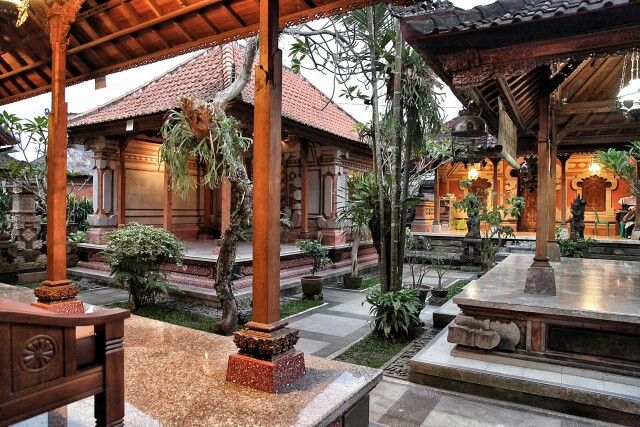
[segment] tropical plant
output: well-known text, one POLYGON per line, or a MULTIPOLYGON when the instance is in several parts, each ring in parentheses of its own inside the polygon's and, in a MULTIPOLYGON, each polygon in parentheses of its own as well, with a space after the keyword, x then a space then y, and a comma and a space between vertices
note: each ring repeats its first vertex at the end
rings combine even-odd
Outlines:
POLYGON ((169 262, 180 264, 184 248, 183 243, 174 235, 160 228, 136 223, 130 223, 107 234, 107 244, 104 254, 107 262, 111 268, 115 280, 124 287, 128 288, 130 297, 129 303, 132 311, 153 303, 157 294, 166 293, 168 284, 165 272, 160 269, 162 265, 169 262))
POLYGON ((12 208, 12 196, 7 192, 3 190, 0 190, 0 230, 7 230, 9 227, 9 215, 12 208))
POLYGON ((589 248, 596 244, 597 240, 591 238, 583 239, 579 239, 563 238, 558 235, 556 237, 556 241, 559 245, 562 256, 566 257, 575 258, 583 258, 587 256, 589 248))
POLYGON ((317 272, 332 263, 328 255, 328 248, 324 246, 316 240, 301 240, 296 241, 297 246, 301 249, 304 254, 313 259, 312 276, 315 277, 317 272))
MULTIPOLYGON (((525 198, 517 196, 507 198, 504 204, 489 208, 480 195, 472 191, 468 191, 464 198, 454 204, 455 207, 464 211, 468 217, 467 224, 471 237, 482 239, 481 254, 481 261, 486 271, 493 267, 496 261, 496 254, 503 245, 506 238, 514 236, 514 231, 512 227, 504 224, 504 220, 509 217, 517 219, 523 211, 525 204, 525 198), (480 236, 480 227, 483 222, 485 224, 484 231, 480 236)), ((470 189, 471 182, 466 180, 461 182, 461 187, 468 190, 470 189)))
POLYGON ((367 296, 366 301, 371 305, 370 314, 374 317, 373 321, 374 331, 380 333, 386 338, 401 338, 411 336, 420 324, 419 316, 423 307, 419 297, 419 293, 417 289, 405 288, 396 291, 384 292, 375 290, 367 296))
POLYGON ((611 148, 605 151, 600 151, 596 152, 596 158, 603 166, 607 170, 618 176, 629 185, 633 194, 636 198, 640 198, 640 179, 636 171, 636 167, 637 159, 640 158, 640 141, 631 142, 628 150, 619 150, 611 148))
POLYGON ((160 161, 164 163, 169 172, 172 187, 179 195, 186 196, 188 190, 196 187, 198 183, 190 173, 188 163, 193 157, 208 167, 203 178, 204 184, 212 188, 218 187, 222 178, 227 178, 231 185, 231 204, 232 208, 230 224, 221 239, 214 286, 222 307, 222 316, 215 326, 215 332, 226 335, 233 333, 238 327, 238 305, 233 292, 233 272, 238 244, 244 237, 250 225, 252 198, 252 187, 245 164, 244 154, 252 144, 252 139, 243 136, 237 119, 226 114, 227 105, 238 96, 249 80, 257 49, 257 38, 247 39, 242 67, 233 83, 216 94, 211 102, 189 98, 181 98, 178 102, 178 108, 169 113, 161 129, 164 141, 160 151, 160 161))
POLYGON ((79 197, 73 194, 69 194, 67 198, 67 222, 72 223, 77 225, 79 230, 85 231, 89 228, 89 224, 87 220, 88 216, 93 213, 93 204, 92 200, 84 197, 79 197))
POLYGON ((375 180, 372 174, 366 173, 353 173, 347 177, 346 186, 346 190, 347 196, 345 201, 338 211, 338 223, 347 227, 349 236, 352 243, 351 264, 351 277, 358 277, 358 253, 360 242, 369 234, 369 223, 373 215, 373 205, 372 201, 375 196, 375 180))
POLYGON ((75 232, 69 233, 68 238, 68 240, 72 243, 85 243, 87 238, 87 235, 86 231, 85 231, 80 230, 75 232))

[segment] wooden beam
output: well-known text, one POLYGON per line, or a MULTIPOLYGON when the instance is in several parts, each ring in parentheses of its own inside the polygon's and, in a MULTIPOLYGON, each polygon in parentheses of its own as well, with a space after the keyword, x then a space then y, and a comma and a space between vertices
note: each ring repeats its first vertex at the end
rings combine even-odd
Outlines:
POLYGON ((602 100, 600 101, 590 101, 566 103, 559 103, 555 106, 557 115, 591 114, 596 113, 607 113, 617 111, 613 100, 602 100))
POLYGON ((502 96, 506 102, 506 104, 510 111, 512 116, 515 120, 521 130, 528 131, 529 129, 522 120, 517 103, 515 99, 508 83, 504 77, 499 77, 495 80, 502 96))
POLYGON ((301 178, 301 233, 303 237, 306 237, 309 230, 308 218, 309 216, 308 202, 309 198, 308 189, 308 143, 305 141, 300 141, 301 178))

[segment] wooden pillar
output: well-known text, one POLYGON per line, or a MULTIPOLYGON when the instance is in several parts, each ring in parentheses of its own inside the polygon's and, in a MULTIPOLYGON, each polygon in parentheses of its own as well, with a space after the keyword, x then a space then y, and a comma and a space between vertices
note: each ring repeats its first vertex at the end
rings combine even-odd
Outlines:
POLYGON ((538 156, 537 211, 536 238, 536 250, 534 260, 527 272, 524 292, 533 294, 556 295, 554 270, 549 263, 548 255, 549 213, 548 215, 551 186, 550 175, 550 152, 549 129, 549 96, 543 96, 539 102, 538 156))
POLYGON ((220 233, 221 237, 223 236, 229 227, 231 219, 231 183, 227 178, 223 178, 221 184, 220 188, 221 202, 221 224, 220 233))
POLYGON ((118 196, 118 212, 117 216, 118 226, 124 226, 126 223, 126 155, 126 148, 128 144, 128 140, 120 141, 118 155, 119 155, 118 196))
POLYGON ((301 237, 306 238, 308 234, 309 230, 308 218, 309 214, 308 207, 308 148, 307 142, 301 141, 300 151, 301 167, 301 217, 300 222, 301 230, 301 237))
POLYGON ((440 204, 439 177, 439 171, 437 167, 434 172, 434 218, 432 230, 433 233, 437 233, 441 232, 440 204))
POLYGON ((239 353, 230 356, 227 369, 227 380, 235 382, 272 393, 277 392, 305 374, 304 357, 302 353, 295 351, 294 346, 298 339, 297 332, 284 327, 286 322, 280 322, 280 205, 281 183, 281 114, 282 94, 281 90, 282 74, 281 52, 278 47, 279 0, 260 0, 260 16, 259 33, 260 59, 255 71, 255 88, 253 170, 253 320, 245 325, 245 329, 236 333, 234 341, 240 349, 239 353))
POLYGON ((549 174, 549 187, 548 224, 548 257, 550 261, 560 261, 561 257, 560 248, 556 240, 556 191, 557 173, 556 169, 557 161, 557 139, 556 135, 552 135, 551 142, 549 146, 550 153, 549 154, 550 159, 549 174))
POLYGON ((171 183, 169 171, 167 166, 165 164, 164 175, 164 184, 165 194, 164 199, 163 222, 163 228, 167 231, 171 232, 172 228, 172 210, 173 200, 171 187, 171 183))
POLYGON ((494 210, 498 205, 499 198, 498 177, 498 166, 501 159, 499 158, 490 158, 493 166, 492 181, 492 202, 494 210))
POLYGON ((560 185, 561 197, 561 214, 560 219, 561 227, 566 227, 566 223, 567 201, 567 185, 566 168, 566 164, 571 155, 559 155, 558 158, 560 162, 561 168, 561 181, 560 185))
POLYGON ((33 291, 38 300, 34 305, 53 311, 69 313, 80 313, 84 311, 82 302, 75 299, 79 289, 67 279, 67 235, 66 231, 67 181, 67 132, 68 116, 65 98, 66 74, 66 59, 69 29, 83 1, 73 0, 64 2, 58 1, 51 5, 48 26, 52 55, 51 74, 52 78, 51 93, 51 112, 49 116, 47 160, 47 266, 47 280, 38 288, 33 291))
MULTIPOLYGON (((202 225, 204 229, 208 229, 211 225, 212 203, 212 192, 211 188, 207 185, 203 185, 203 202, 204 206, 203 213, 202 225)), ((206 165, 203 165, 203 169, 207 167, 206 165)), ((204 170, 202 174, 204 180, 204 170)))

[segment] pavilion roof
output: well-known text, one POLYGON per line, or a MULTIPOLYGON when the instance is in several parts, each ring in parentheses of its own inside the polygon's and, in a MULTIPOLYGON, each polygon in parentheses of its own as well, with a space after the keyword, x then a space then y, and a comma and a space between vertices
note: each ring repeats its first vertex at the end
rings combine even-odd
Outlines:
MULTIPOLYGON (((71 27, 68 52, 67 83, 72 84, 182 53, 247 37, 257 33, 259 22, 259 2, 253 0, 85 0, 71 27)), ((53 0, 31 0, 28 20, 20 27, 16 29, 13 21, 0 16, 0 105, 48 91, 51 83, 51 53, 47 32, 48 18, 53 0)), ((280 0, 280 26, 285 27, 367 6, 376 0, 280 0)))
POLYGON ((402 17, 402 30, 405 37, 465 105, 472 102, 478 106, 492 133, 498 132, 500 100, 518 130, 518 152, 534 151, 541 97, 551 95, 554 126, 559 143, 559 152, 589 152, 640 138, 640 122, 628 119, 616 110, 614 103, 620 84, 625 52, 640 45, 640 2, 632 0, 501 0, 494 3, 465 10, 453 7, 427 12, 419 5, 392 8, 395 14, 402 17))
MULTIPOLYGON (((70 119, 69 126, 71 130, 84 126, 144 116, 167 111, 175 107, 180 96, 190 96, 200 99, 211 100, 217 92, 233 82, 235 70, 241 69, 244 48, 233 43, 211 48, 203 52, 137 89, 95 109, 77 115, 70 119)), ((353 141, 359 141, 359 136, 355 130, 356 120, 328 98, 303 76, 283 66, 282 97, 282 116, 301 124, 353 141)), ((244 103, 252 105, 254 100, 254 74, 242 92, 241 98, 244 103)))

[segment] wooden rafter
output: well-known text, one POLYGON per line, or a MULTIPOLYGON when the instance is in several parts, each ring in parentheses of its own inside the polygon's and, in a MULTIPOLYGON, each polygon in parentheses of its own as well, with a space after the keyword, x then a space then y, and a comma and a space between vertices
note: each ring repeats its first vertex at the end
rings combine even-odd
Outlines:
POLYGON ((510 115, 517 123, 520 130, 527 131, 529 130, 525 123, 523 121, 519 112, 519 108, 508 83, 504 77, 499 77, 495 80, 502 96, 506 102, 507 107, 511 113, 510 115))

